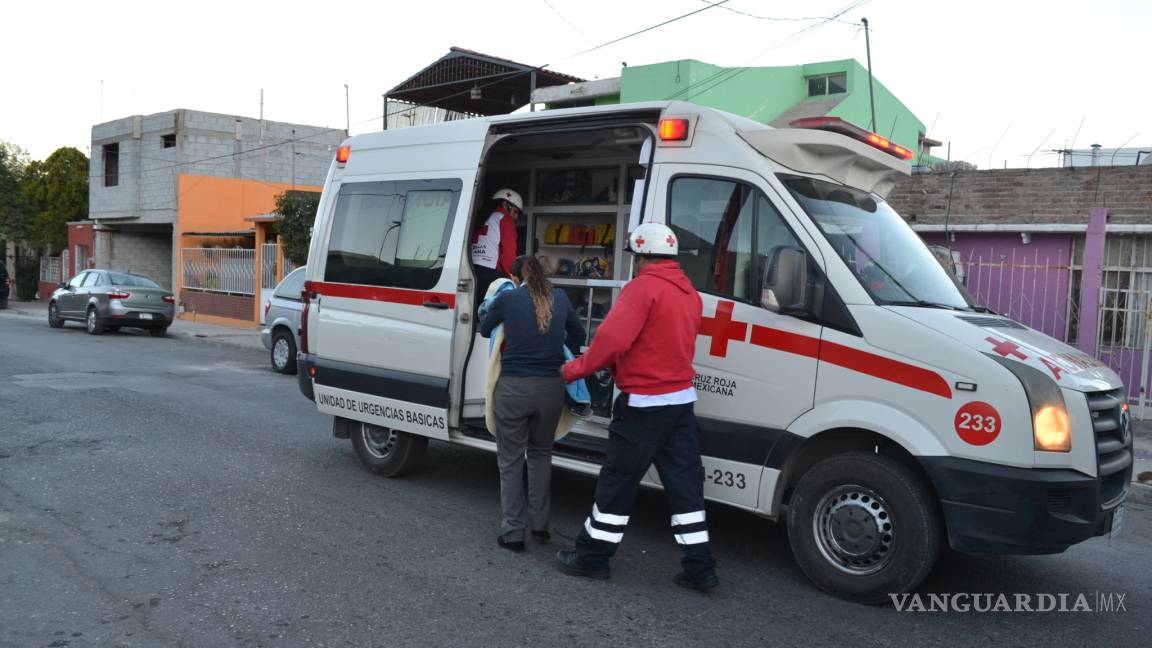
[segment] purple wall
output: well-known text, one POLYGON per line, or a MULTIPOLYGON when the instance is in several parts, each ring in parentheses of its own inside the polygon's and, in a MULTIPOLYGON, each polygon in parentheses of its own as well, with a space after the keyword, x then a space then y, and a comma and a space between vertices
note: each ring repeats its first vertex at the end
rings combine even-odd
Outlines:
MULTIPOLYGON (((960 253, 965 282, 969 291, 982 305, 1065 342, 1069 338, 1069 296, 1071 278, 1070 265, 1072 234, 1032 234, 1026 245, 1019 233, 955 232, 950 244, 943 233, 922 233, 922 238, 930 245, 946 246, 960 253)), ((1074 308, 1080 297, 1074 296, 1072 302, 1074 308)))

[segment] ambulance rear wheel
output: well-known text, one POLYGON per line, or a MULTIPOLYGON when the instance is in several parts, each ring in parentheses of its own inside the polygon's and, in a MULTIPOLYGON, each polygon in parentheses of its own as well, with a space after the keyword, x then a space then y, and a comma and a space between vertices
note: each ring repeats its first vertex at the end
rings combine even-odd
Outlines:
POLYGON ((787 516, 789 541, 798 564, 813 583, 826 592, 861 603, 877 604, 889 601, 889 594, 906 592, 916 587, 931 571, 940 553, 942 536, 938 512, 930 492, 916 474, 894 458, 863 452, 849 452, 824 459, 808 470, 795 487, 787 516))
POLYGON ((350 436, 356 453, 362 465, 372 472, 388 477, 398 477, 414 471, 421 466, 427 448, 428 438, 362 422, 354 422, 350 436))

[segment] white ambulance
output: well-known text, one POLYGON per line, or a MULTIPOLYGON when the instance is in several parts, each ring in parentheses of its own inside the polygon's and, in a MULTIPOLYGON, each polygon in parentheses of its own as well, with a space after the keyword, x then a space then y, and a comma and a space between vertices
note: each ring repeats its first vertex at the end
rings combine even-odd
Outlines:
MULTIPOLYGON (((498 188, 513 188, 526 199, 518 238, 521 252, 539 255, 554 284, 566 289, 592 336, 632 271, 624 246, 630 228, 643 221, 664 222, 679 235, 681 265, 705 304, 695 358, 706 498, 772 519, 786 519, 796 561, 818 587, 849 599, 874 602, 913 588, 928 574, 944 546, 973 553, 1055 554, 1080 541, 1119 530, 1131 473, 1132 440, 1124 387, 1114 373, 1079 351, 972 303, 883 197, 909 170, 907 149, 834 118, 811 119, 784 130, 690 103, 660 102, 515 114, 354 136, 340 148, 326 180, 309 254, 299 357, 301 391, 334 418, 334 436, 351 439, 364 466, 394 477, 418 467, 430 438, 494 452, 495 443, 483 425, 487 342, 478 336, 476 280, 468 256, 469 235, 491 211, 486 201, 498 188)), ((556 445, 555 466, 595 475, 606 445, 611 376, 589 378, 595 412, 556 445)), ((654 470, 646 482, 660 486, 654 470)))

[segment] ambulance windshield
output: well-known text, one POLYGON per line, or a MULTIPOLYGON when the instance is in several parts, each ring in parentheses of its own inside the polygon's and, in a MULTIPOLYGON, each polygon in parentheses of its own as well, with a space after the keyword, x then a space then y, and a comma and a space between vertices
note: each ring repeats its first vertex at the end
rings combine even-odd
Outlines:
POLYGON ((974 306, 920 239, 894 210, 883 201, 866 192, 828 182, 805 177, 782 175, 780 179, 821 230, 825 237, 879 304, 910 305, 969 310, 974 306))

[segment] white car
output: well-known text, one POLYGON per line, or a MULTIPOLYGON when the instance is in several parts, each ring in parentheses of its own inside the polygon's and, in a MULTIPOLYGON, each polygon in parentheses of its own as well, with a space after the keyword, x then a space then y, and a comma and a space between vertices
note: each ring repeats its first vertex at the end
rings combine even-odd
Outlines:
POLYGON ((305 277, 305 267, 300 267, 287 274, 275 289, 272 296, 264 306, 264 326, 261 332, 261 340, 265 348, 269 349, 272 368, 279 373, 295 374, 297 365, 297 338, 302 307, 301 293, 305 277))

